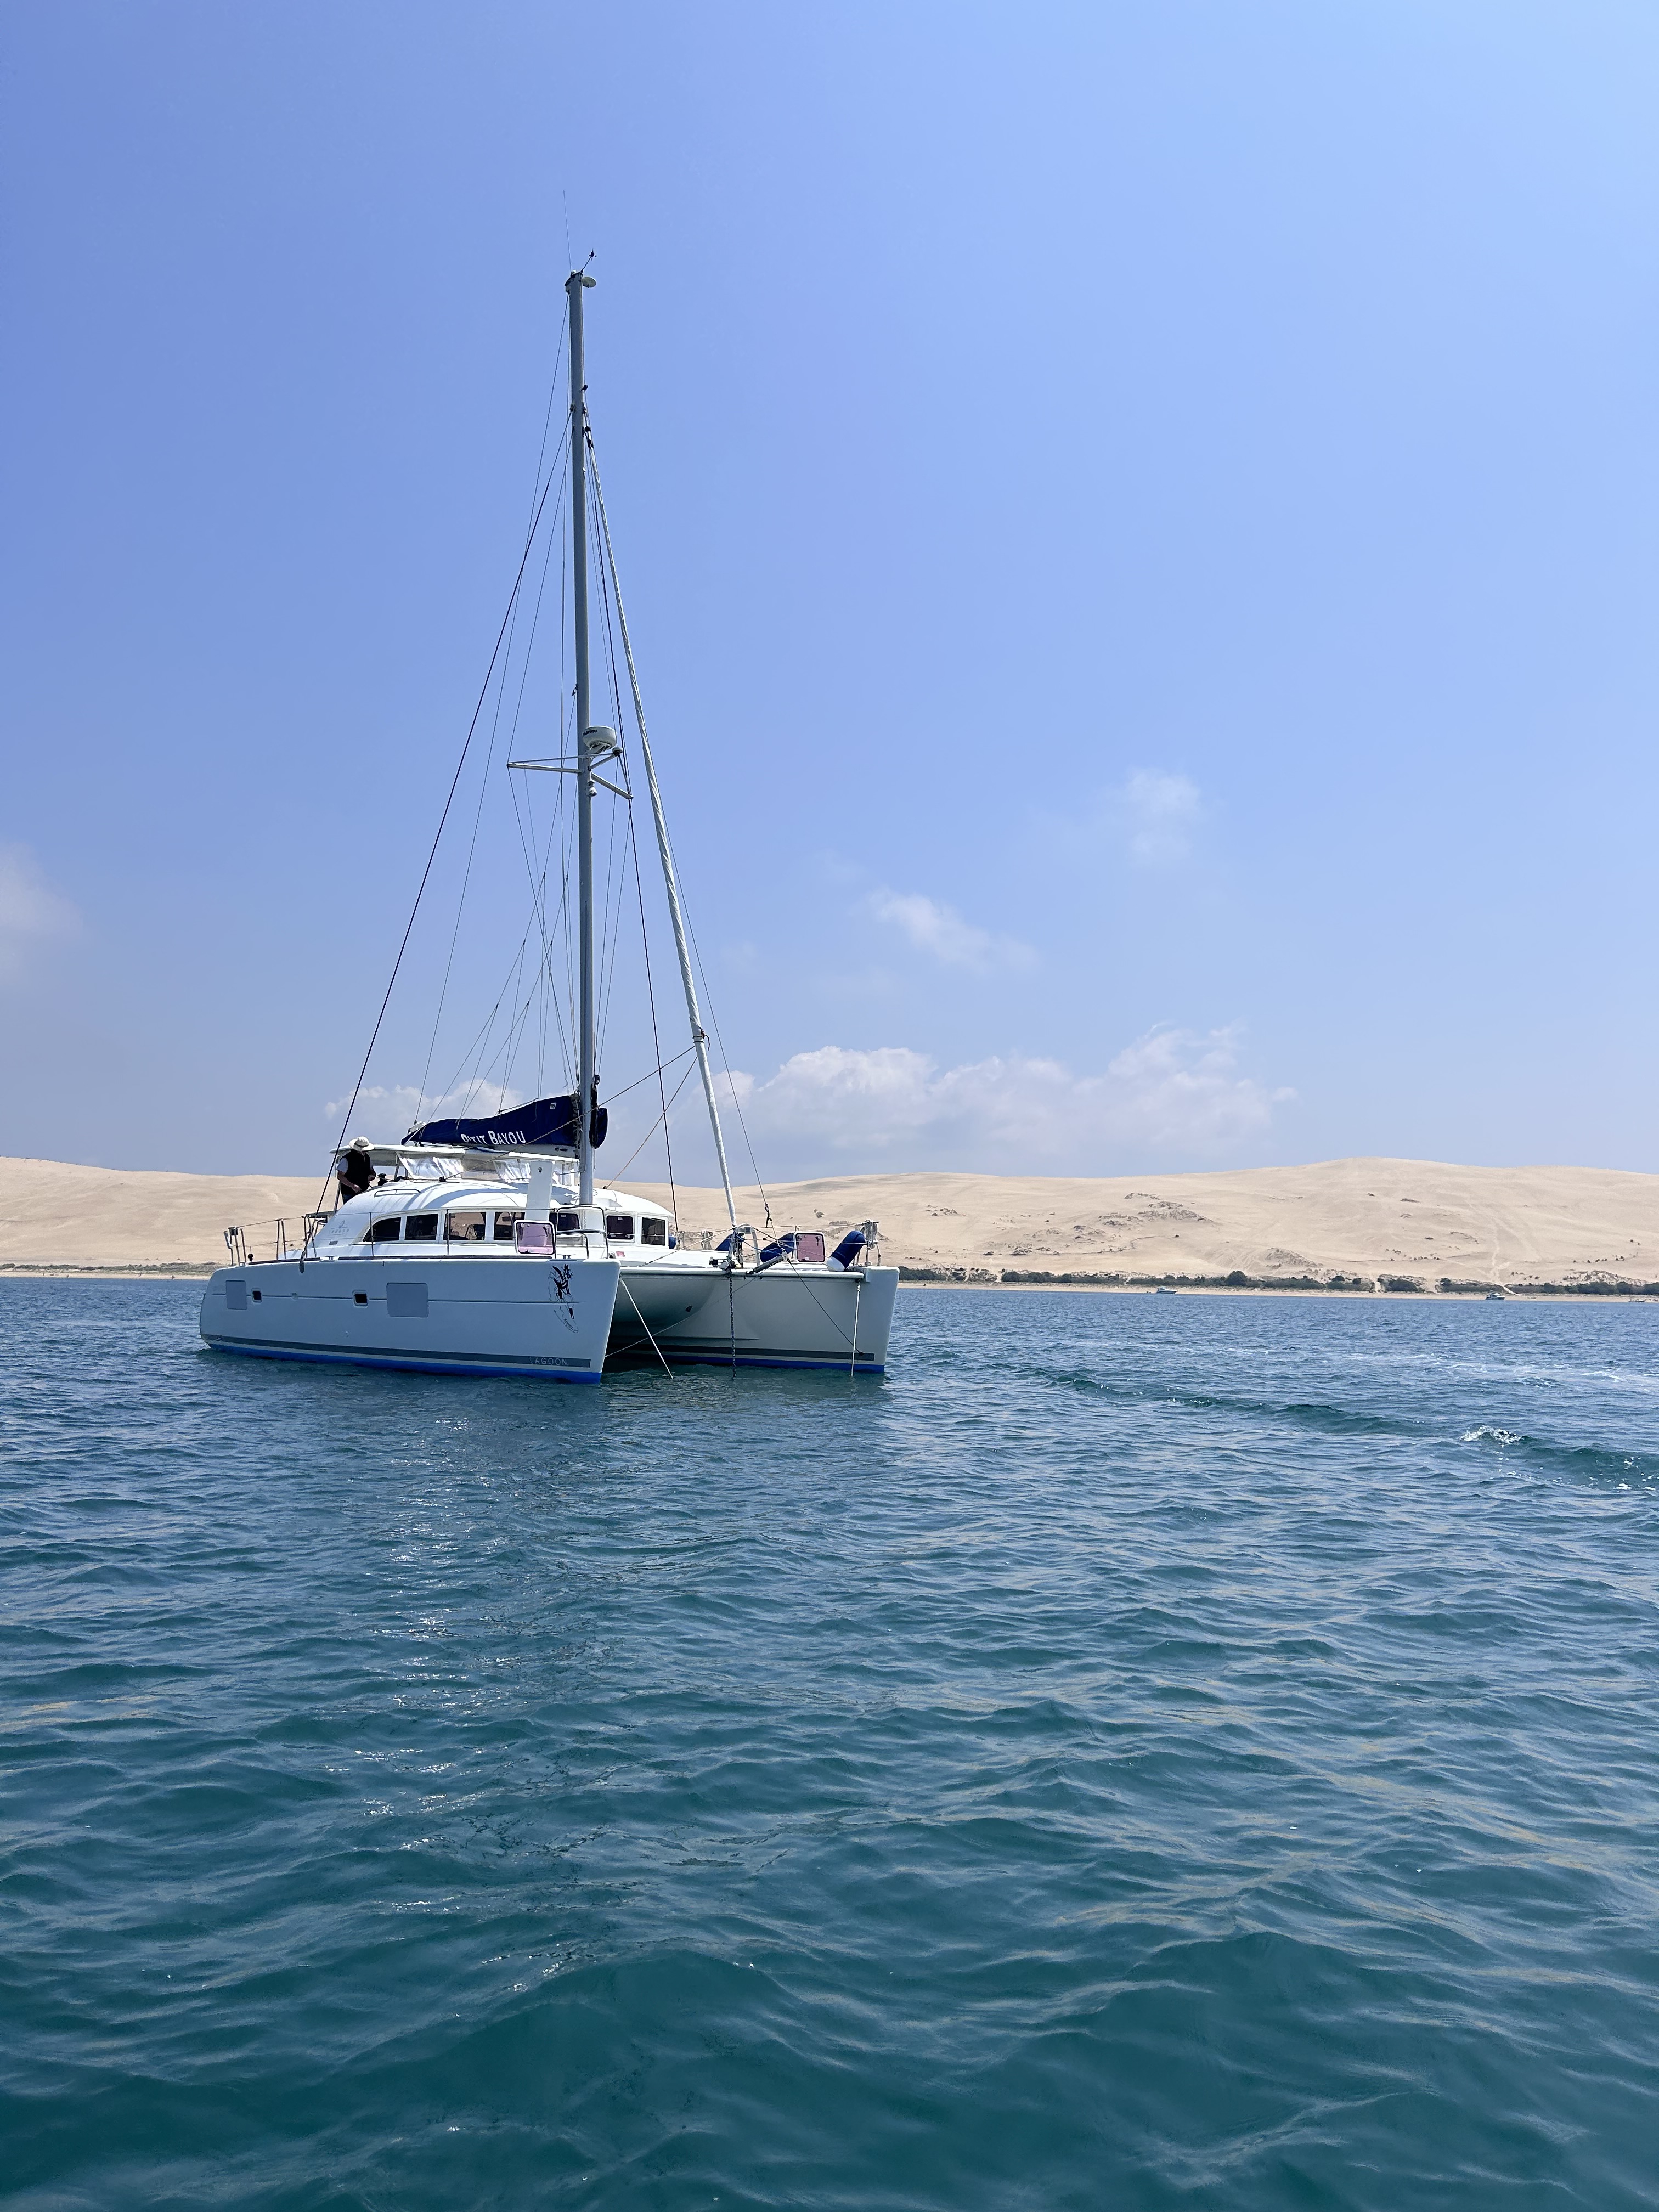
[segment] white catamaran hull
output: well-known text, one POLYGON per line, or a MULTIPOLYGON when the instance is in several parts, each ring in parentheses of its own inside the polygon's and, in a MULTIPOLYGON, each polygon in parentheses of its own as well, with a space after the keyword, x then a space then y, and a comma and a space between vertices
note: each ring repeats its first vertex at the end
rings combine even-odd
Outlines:
POLYGON ((621 1270, 616 1260, 550 1258, 516 1253, 445 1258, 404 1256, 384 1259, 362 1256, 261 1261, 216 1271, 207 1286, 201 1310, 200 1334, 212 1348, 261 1357, 487 1376, 520 1375, 561 1382, 597 1382, 604 1365, 621 1270))
POLYGON ((757 1270, 711 1273, 712 1287, 690 1314, 674 1314, 665 1287, 683 1272, 671 1264, 624 1262, 611 1337, 611 1356, 661 1357, 671 1364, 707 1364, 743 1367, 810 1368, 864 1374, 884 1372, 898 1280, 897 1268, 876 1267, 848 1272, 825 1267, 778 1265, 757 1270))

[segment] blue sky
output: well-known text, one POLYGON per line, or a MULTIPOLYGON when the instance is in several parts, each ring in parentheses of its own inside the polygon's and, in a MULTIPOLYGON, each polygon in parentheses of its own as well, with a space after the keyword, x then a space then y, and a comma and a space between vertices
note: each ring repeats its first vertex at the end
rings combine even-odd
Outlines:
MULTIPOLYGON (((0 1150, 125 1165, 307 1170, 334 1138, 516 569, 559 337, 567 255, 594 251, 590 396, 653 735, 723 1038, 768 1175, 936 1166, 1103 1173, 1370 1153, 1656 1168, 1651 963, 1659 668, 1659 15, 1599 1, 978 7, 65 5, 8 12, 3 76, 4 768, 0 833, 0 1150)), ((451 841, 370 1076, 390 1121, 426 1065, 460 863, 451 841)), ((492 799, 446 1019, 483 1006, 523 919, 523 874, 492 799)), ((610 1089, 652 1063, 639 976, 623 960, 605 1058, 610 1089)), ((690 1097, 675 1119, 683 1172, 707 1172, 690 1097)), ((674 1029, 668 942, 656 933, 658 1012, 674 1029)))

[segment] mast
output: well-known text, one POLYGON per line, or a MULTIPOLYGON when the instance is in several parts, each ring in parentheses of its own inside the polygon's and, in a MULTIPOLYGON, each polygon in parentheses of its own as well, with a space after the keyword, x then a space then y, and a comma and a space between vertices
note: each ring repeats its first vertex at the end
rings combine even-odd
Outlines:
POLYGON ((586 443, 583 337, 583 292, 596 281, 579 270, 567 278, 569 318, 574 626, 576 694, 580 943, 579 1130, 579 1205, 584 1209, 592 1206, 594 1182, 591 1121, 596 1084, 592 795, 586 505, 586 443))

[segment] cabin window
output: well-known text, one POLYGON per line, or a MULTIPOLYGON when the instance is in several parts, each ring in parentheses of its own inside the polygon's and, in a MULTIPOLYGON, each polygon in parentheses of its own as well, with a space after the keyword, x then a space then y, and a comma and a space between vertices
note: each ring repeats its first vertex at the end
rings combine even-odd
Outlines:
POLYGON ((485 1231, 485 1214, 482 1210, 451 1212, 446 1218, 445 1234, 447 1238, 455 1241, 483 1241, 485 1231))
POLYGON ((561 1211, 556 1214, 555 1224, 556 1233, 562 1235, 572 1235, 580 1233, 581 1226, 580 1214, 574 1211, 561 1211))
POLYGON ((631 1241, 635 1235, 635 1223, 632 1215, 606 1214, 605 1218, 605 1232, 608 1238, 613 1241, 631 1241))
POLYGON ((649 1216, 641 1218, 641 1241, 647 1245, 665 1246, 667 1226, 665 1220, 660 1218, 649 1216))
POLYGON ((380 1218, 373 1222, 367 1240, 374 1243, 398 1240, 401 1232, 402 1215, 380 1218))
POLYGON ((435 1241, 438 1235, 441 1217, 435 1213, 417 1213, 406 1217, 404 1234, 405 1241, 435 1241))
POLYGON ((499 1211, 493 1215, 493 1241, 512 1243, 514 1240, 517 1224, 524 1218, 521 1211, 499 1211))

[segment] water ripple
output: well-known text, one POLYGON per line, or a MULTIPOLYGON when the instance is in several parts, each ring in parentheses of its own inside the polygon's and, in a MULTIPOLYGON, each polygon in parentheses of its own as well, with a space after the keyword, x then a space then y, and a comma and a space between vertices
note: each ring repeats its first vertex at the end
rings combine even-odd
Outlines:
POLYGON ((1659 2033, 1659 1309, 906 1292, 891 1378, 623 1375, 594 1392, 240 1365, 198 1351, 188 1285, 5 1282, 0 1416, 7 1796, 0 1956, 0 2192, 21 2212, 131 2207, 1632 2207, 1652 2203, 1651 2053, 1659 2033))

